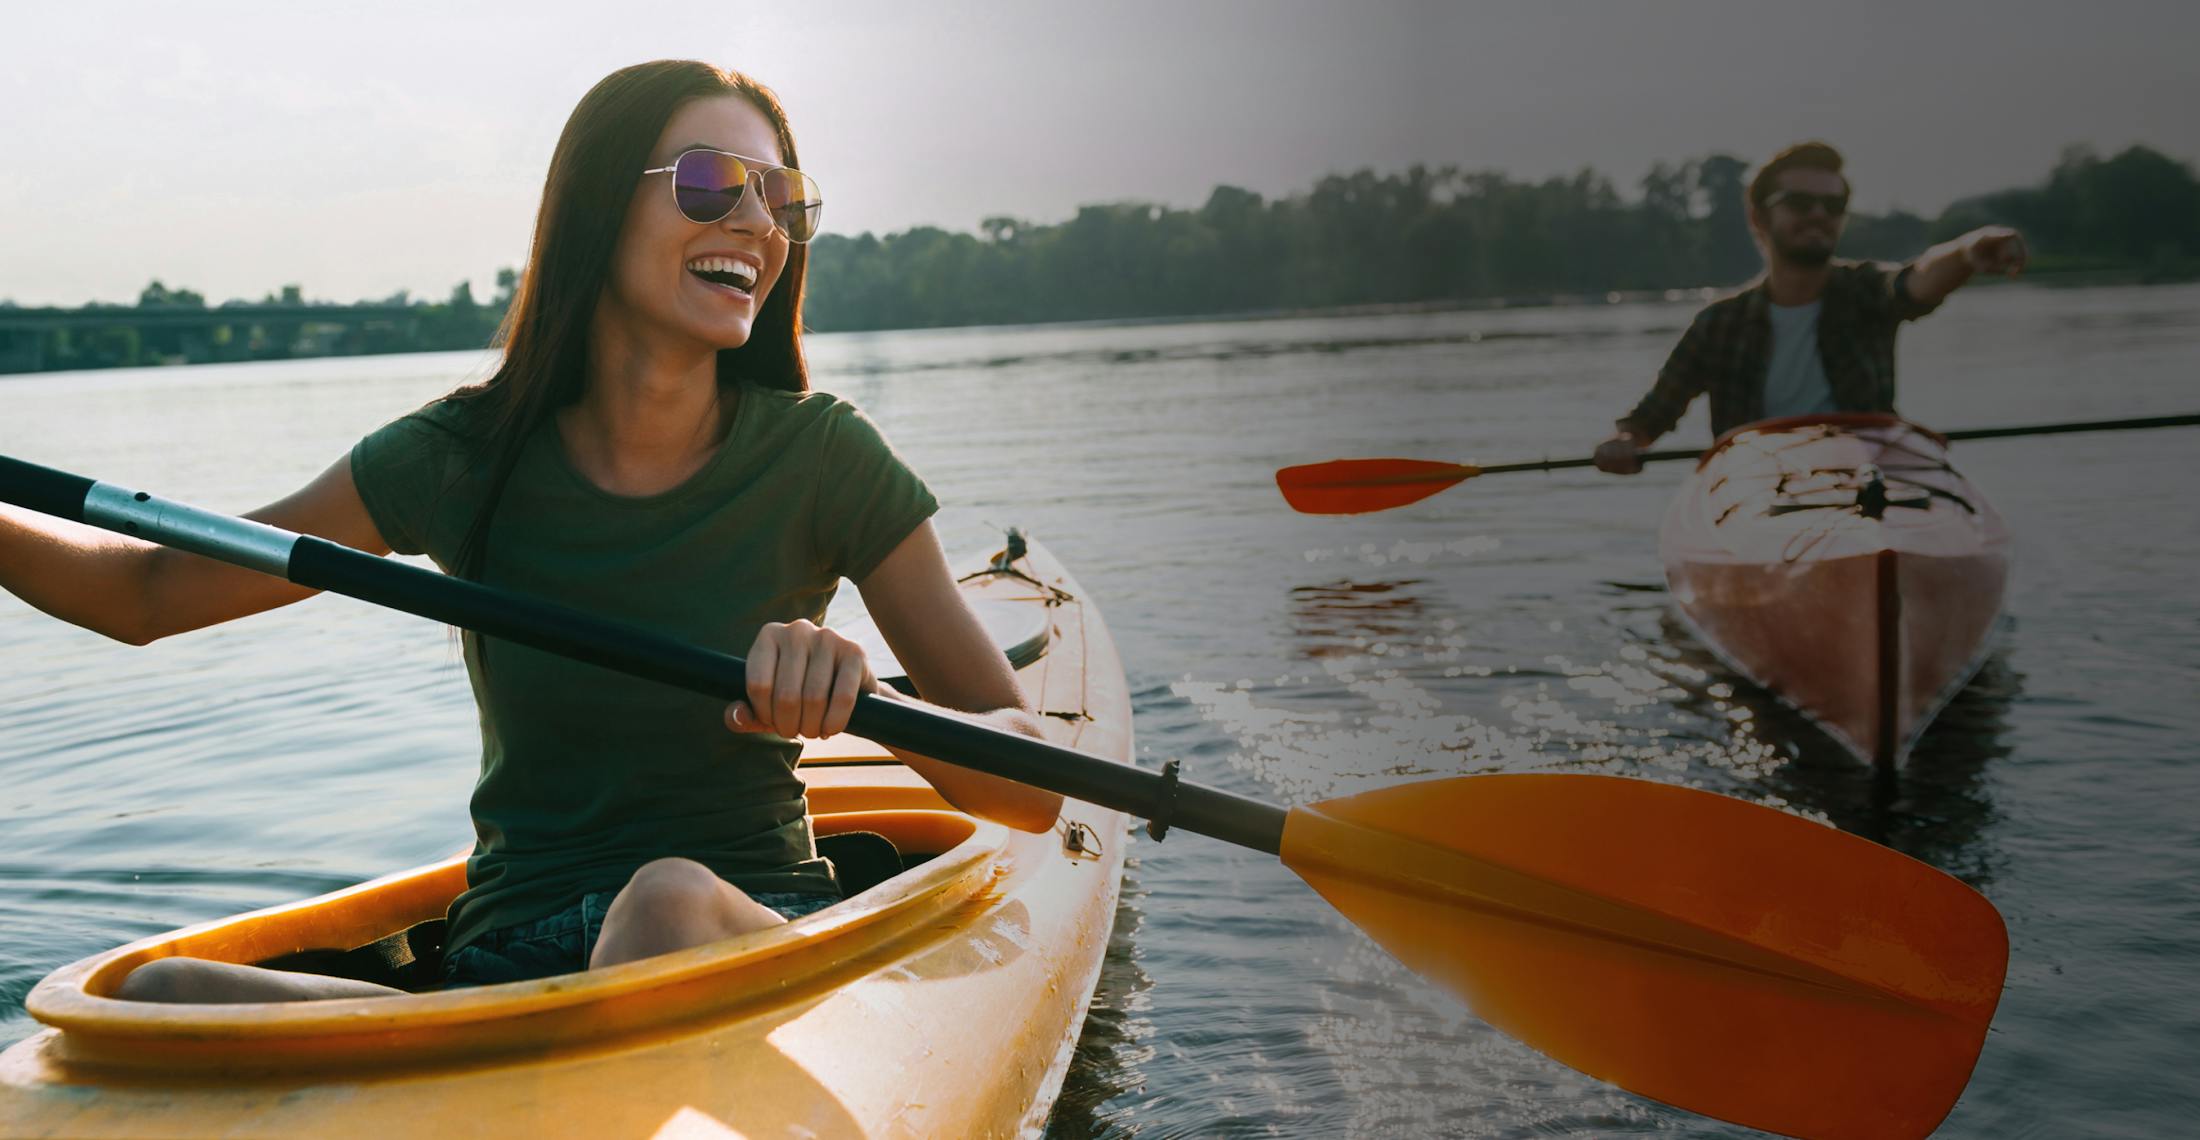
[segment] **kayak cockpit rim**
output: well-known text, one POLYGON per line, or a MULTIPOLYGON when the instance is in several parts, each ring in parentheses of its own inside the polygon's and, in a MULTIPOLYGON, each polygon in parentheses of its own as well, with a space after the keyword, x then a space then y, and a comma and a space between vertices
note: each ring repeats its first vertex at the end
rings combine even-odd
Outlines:
POLYGON ((1948 438, 1941 433, 1892 413, 1870 412, 1832 412, 1806 414, 1761 420, 1736 426, 1721 434, 1697 459, 1694 469, 1701 471, 1714 458, 1731 446, 1757 436, 1788 433, 1800 428, 1823 427, 1840 433, 1856 429, 1901 427, 1916 432, 1944 448, 1949 444, 1948 438))
POLYGON ((423 881, 463 875, 463 859, 398 873, 324 896, 203 923, 135 942, 58 969, 35 987, 24 1003, 36 1020, 61 1031, 57 1044, 68 1061, 127 1069, 295 1071, 367 1065, 400 1066, 524 1048, 544 1048, 685 1021, 743 1006, 786 1001, 841 972, 829 964, 870 958, 903 942, 937 937, 943 918, 984 900, 1001 873, 1012 835, 1006 827, 952 811, 855 812, 850 823, 869 829, 890 816, 963 840, 940 855, 827 909, 751 934, 602 969, 513 983, 382 997, 299 1002, 190 1005, 131 1001, 110 996, 130 971, 151 960, 221 946, 227 938, 370 892, 402 891, 423 881))

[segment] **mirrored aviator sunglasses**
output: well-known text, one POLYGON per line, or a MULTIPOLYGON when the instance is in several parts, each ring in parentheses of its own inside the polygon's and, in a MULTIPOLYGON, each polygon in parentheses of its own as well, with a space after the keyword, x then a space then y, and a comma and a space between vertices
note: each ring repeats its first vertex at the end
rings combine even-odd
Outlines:
POLYGON ((816 234, 822 211, 821 192, 816 182, 801 171, 715 150, 694 149, 681 153, 670 166, 644 170, 642 174, 672 173, 675 204, 685 218, 700 225, 718 222, 738 208, 752 181, 758 186, 764 206, 776 225, 793 243, 806 243, 816 234))

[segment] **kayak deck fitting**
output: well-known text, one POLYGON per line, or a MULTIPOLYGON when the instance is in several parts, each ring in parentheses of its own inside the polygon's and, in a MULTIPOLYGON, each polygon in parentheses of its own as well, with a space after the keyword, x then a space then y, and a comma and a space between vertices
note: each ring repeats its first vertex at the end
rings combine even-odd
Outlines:
MULTIPOLYGON (((838 835, 883 835, 912 864, 826 910, 768 930, 612 968, 512 984, 375 999, 195 1006, 120 1001, 109 996, 137 964, 175 954, 250 964, 365 946, 438 919, 465 883, 461 857, 332 893, 145 939, 62 967, 35 987, 25 1005, 48 1028, 0 1055, 0 1136, 390 1135, 997 1136, 1028 1134, 1042 1127, 1075 1048, 1112 929, 1127 829, 1122 814, 1071 799, 1053 832, 1027 835, 954 811, 930 786, 877 745, 845 735, 806 746, 801 767, 816 831, 829 854, 838 835)), ((1074 580, 1043 548, 1012 536, 1010 548, 965 575, 962 588, 1007 650, 1052 742, 1128 763, 1132 742, 1129 694, 1112 638, 1074 580)))

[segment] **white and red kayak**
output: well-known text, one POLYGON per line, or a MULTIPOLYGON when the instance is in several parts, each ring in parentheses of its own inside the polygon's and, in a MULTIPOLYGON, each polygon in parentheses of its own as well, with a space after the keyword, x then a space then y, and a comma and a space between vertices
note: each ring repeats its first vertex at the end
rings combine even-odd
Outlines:
POLYGON ((1672 504, 1660 529, 1660 548, 1672 597, 1706 643, 1729 665, 1814 721, 1858 757, 1888 767, 1905 759, 1917 736, 1983 663, 2001 606, 2011 558, 2008 528, 1976 488, 1949 464, 1945 437, 1892 415, 1843 413, 1767 420, 1733 430, 1716 441, 1672 504))

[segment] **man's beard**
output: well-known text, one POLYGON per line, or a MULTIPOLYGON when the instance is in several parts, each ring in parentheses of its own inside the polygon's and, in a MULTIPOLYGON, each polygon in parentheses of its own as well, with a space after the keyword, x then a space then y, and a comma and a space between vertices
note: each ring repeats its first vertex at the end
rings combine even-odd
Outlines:
POLYGON ((1775 239, 1773 243, 1774 254, 1780 260, 1796 267, 1809 269, 1822 267, 1830 261, 1833 252, 1832 243, 1805 245, 1782 242, 1775 239))

